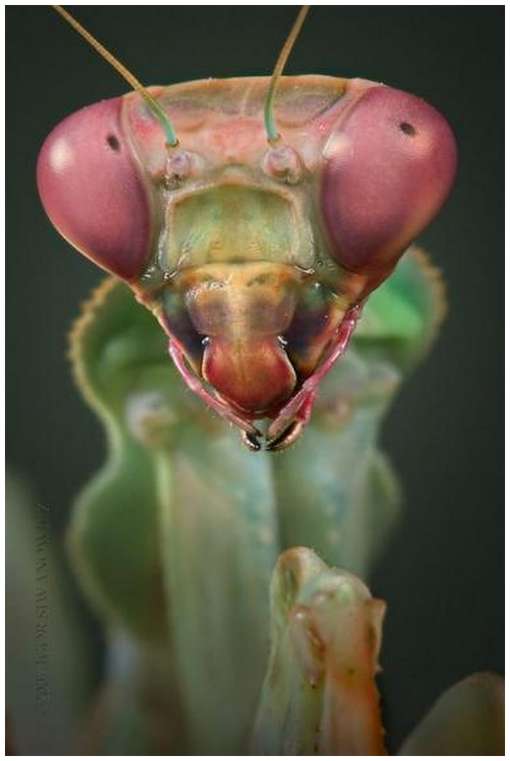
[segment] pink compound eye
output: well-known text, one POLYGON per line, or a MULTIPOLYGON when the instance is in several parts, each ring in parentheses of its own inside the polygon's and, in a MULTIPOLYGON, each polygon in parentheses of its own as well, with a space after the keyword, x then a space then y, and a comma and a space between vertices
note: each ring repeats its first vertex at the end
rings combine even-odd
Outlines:
POLYGON ((392 268, 403 251, 434 217, 447 197, 454 178, 456 166, 456 149, 454 137, 445 119, 432 107, 419 98, 385 86, 369 88, 336 127, 324 149, 325 166, 321 182, 320 198, 322 211, 333 257, 343 266, 354 271, 392 268))
POLYGON ((63 120, 46 139, 38 158, 37 177, 39 191, 43 205, 52 222, 69 242, 100 266, 126 280, 132 280, 140 274, 149 254, 151 234, 149 194, 121 124, 122 98, 115 98, 86 107, 63 120))

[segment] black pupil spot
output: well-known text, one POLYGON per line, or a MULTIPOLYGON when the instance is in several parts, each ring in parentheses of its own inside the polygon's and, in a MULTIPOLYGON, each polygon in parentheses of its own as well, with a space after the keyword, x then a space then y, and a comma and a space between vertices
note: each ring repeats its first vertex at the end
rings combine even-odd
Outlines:
POLYGON ((416 130, 414 126, 407 122, 401 122, 399 126, 402 132, 404 132, 406 135, 413 136, 416 134, 416 130))
POLYGON ((119 151, 120 149, 120 144, 118 139, 115 135, 111 134, 107 136, 107 142, 111 149, 115 151, 119 151))

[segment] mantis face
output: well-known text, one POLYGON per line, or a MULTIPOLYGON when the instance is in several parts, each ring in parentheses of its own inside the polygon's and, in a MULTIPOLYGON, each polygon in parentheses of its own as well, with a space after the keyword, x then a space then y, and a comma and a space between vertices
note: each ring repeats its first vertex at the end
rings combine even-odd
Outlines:
POLYGON ((76 248, 104 269, 126 281, 139 301, 153 312, 169 339, 169 353, 188 386, 214 410, 241 428, 246 445, 258 450, 264 437, 253 421, 270 419, 264 440, 268 449, 282 449, 297 439, 310 416, 321 379, 345 349, 367 296, 390 275, 404 251, 437 213, 451 189, 456 167, 455 141, 447 123, 435 109, 417 97, 374 82, 318 76, 282 77, 275 106, 280 136, 268 144, 262 112, 270 78, 212 79, 149 89, 150 95, 175 126, 180 142, 171 148, 143 98, 136 92, 89 106, 66 118, 45 140, 38 162, 38 187, 45 210, 56 228, 76 248))

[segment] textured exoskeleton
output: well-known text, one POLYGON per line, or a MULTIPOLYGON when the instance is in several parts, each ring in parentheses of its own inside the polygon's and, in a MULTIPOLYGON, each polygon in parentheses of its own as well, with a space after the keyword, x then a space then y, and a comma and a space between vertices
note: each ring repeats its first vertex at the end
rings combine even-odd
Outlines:
POLYGON ((310 417, 320 381, 344 351, 367 297, 390 275, 405 249, 437 212, 450 190, 456 168, 456 149, 451 130, 441 115, 420 98, 374 82, 318 76, 282 77, 275 109, 281 136, 276 144, 268 144, 262 113, 269 80, 265 78, 207 80, 150 89, 152 95, 170 116, 180 141, 174 149, 165 144, 164 133, 140 96, 134 93, 88 106, 60 123, 45 142, 38 163, 38 187, 48 215, 67 240, 103 268, 125 280, 141 302, 153 312, 169 339, 169 351, 184 380, 207 404, 243 430, 245 444, 259 450, 261 433, 252 422, 258 419, 272 420, 265 434, 268 448, 283 449, 295 440, 310 417))
MULTIPOLYGON (((391 277, 372 296, 344 357, 325 378, 308 431, 297 444, 276 456, 262 451, 255 457, 238 443, 237 435, 186 389, 176 369, 168 363, 165 336, 149 312, 141 307, 124 284, 110 277, 98 287, 71 334, 71 354, 77 384, 103 424, 108 441, 108 460, 79 496, 69 534, 72 561, 88 597, 108 626, 112 663, 100 727, 89 733, 95 740, 94 752, 129 753, 245 753, 248 749, 268 655, 269 583, 280 551, 298 545, 311 545, 325 561, 366 578, 392 531, 399 512, 400 493, 392 468, 377 446, 381 421, 400 383, 428 349, 444 309, 443 287, 422 252, 411 249, 391 277)), ((284 725, 285 736, 302 730, 284 725)), ((285 715, 285 693, 277 703, 285 715)), ((273 752, 278 754, 282 739, 276 738, 273 752)))
MULTIPOLYGON (((365 575, 391 529, 398 511, 399 491, 392 470, 376 446, 380 422, 402 378, 429 347, 442 312, 442 289, 422 253, 411 248, 395 271, 401 256, 442 205, 452 184, 456 162, 455 140, 444 118, 419 98, 376 83, 319 76, 281 78, 275 108, 280 138, 269 144, 262 115, 270 78, 210 80, 149 89, 174 124, 180 143, 172 148, 142 97, 134 93, 86 107, 59 124, 44 143, 38 163, 38 184, 43 203, 56 228, 77 248, 113 276, 96 291, 72 333, 72 361, 80 388, 103 422, 108 438, 108 464, 80 495, 70 531, 72 559, 91 601, 108 623, 112 654, 105 738, 98 737, 98 746, 111 752, 240 753, 254 745, 274 753, 299 740, 284 718, 301 710, 301 694, 292 688, 309 660, 308 626, 294 627, 299 658, 273 640, 273 656, 281 658, 290 683, 267 678, 262 691, 270 616, 268 592, 272 571, 280 551, 298 545, 312 545, 328 563, 365 575), (210 415, 198 398, 241 429, 245 443, 253 449, 286 449, 310 422, 303 440, 277 458, 263 452, 254 459, 222 421, 210 415), (265 430, 253 424, 258 419, 271 421, 265 430), (363 309, 350 349, 345 351, 363 309), (167 364, 168 349, 177 370, 167 364)), ((299 602, 330 645, 335 672, 345 644, 355 657, 359 632, 379 631, 382 611, 360 582, 344 575, 355 598, 352 609, 335 596, 323 619, 315 595, 339 580, 320 561, 306 558, 314 582, 299 602), (333 629, 355 610, 359 623, 337 641, 333 629)), ((303 715, 304 749, 316 749, 308 721, 324 706, 320 752, 348 747, 383 751, 373 676, 379 643, 356 661, 365 671, 358 683, 370 731, 337 738, 338 725, 325 710, 342 698, 342 690, 310 702, 311 712, 303 715)), ((333 673, 318 661, 323 687, 333 673)))
MULTIPOLYGON (((254 732, 254 751, 266 755, 291 755, 364 756, 385 755, 386 735, 382 727, 375 676, 380 670, 378 660, 386 604, 381 600, 372 598, 368 589, 359 579, 344 571, 329 568, 308 548, 294 548, 281 555, 271 581, 271 653, 254 732)), ((464 679, 448 689, 406 740, 398 754, 403 756, 468 755, 500 755, 504 753, 504 680, 496 674, 478 673, 464 679)))

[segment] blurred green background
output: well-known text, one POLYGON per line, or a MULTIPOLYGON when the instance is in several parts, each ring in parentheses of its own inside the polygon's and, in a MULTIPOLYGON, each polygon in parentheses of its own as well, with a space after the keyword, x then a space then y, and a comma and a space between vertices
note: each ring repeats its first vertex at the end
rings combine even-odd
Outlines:
MULTIPOLYGON (((378 80, 424 97, 449 118, 459 141, 460 167, 456 188, 444 210, 420 241, 443 271, 448 285, 449 316, 434 352, 406 386, 391 413, 384 432, 384 445, 403 480, 407 505, 401 527, 370 583, 373 593, 389 602, 382 653, 384 710, 393 748, 408 732, 440 692, 465 675, 478 670, 503 671, 503 110, 504 9, 496 6, 362 7, 313 7, 288 66, 288 73, 317 73, 378 80)), ((127 86, 49 7, 7 7, 7 387, 7 465, 30 484, 37 501, 48 508, 53 543, 58 553, 73 496, 104 459, 104 445, 99 426, 73 386, 66 358, 67 333, 81 303, 102 275, 58 237, 43 213, 35 188, 35 163, 42 141, 60 119, 82 106, 126 92, 127 86)), ((199 78, 268 74, 296 12, 289 6, 172 6, 80 6, 76 17, 127 64, 145 84, 165 84, 199 78)), ((91 645, 91 668, 96 679, 101 669, 101 637, 82 604, 76 612, 91 645)), ((15 613, 23 601, 9 599, 7 630, 20 626, 15 613)), ((19 536, 8 520, 7 543, 19 536)))

